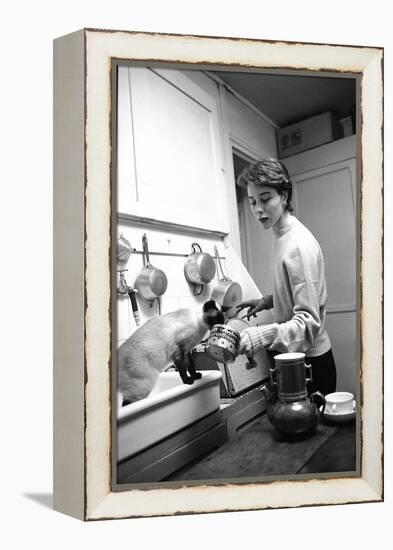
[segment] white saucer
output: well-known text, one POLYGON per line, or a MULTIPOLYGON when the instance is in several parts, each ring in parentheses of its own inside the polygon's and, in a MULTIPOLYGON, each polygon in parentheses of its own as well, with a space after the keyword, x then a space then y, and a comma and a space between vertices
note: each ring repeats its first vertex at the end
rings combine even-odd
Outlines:
MULTIPOLYGON (((348 422, 356 417, 356 404, 354 400, 353 411, 342 413, 327 412, 326 409, 322 416, 333 422, 339 423, 343 423, 348 422)), ((322 413, 322 405, 320 408, 320 412, 322 413)))

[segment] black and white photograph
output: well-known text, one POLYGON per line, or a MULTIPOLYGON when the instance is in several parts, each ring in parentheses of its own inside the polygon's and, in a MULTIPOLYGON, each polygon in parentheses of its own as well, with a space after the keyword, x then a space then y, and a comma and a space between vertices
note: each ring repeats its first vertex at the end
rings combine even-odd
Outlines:
POLYGON ((112 163, 112 366, 113 489, 118 491, 159 482, 163 486, 206 484, 360 476, 360 295, 359 76, 346 72, 271 70, 118 61, 112 68, 113 134, 112 163))

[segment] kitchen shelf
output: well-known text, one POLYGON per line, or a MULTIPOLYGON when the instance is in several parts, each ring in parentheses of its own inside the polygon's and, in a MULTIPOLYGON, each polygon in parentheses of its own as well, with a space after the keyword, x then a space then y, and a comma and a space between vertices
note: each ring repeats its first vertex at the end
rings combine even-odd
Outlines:
POLYGON ((223 239, 228 236, 228 232, 224 232, 212 229, 198 227, 196 226, 191 226, 145 217, 119 212, 117 215, 117 222, 120 223, 145 226, 148 225, 152 229, 157 229, 185 234, 196 235, 213 238, 223 239))

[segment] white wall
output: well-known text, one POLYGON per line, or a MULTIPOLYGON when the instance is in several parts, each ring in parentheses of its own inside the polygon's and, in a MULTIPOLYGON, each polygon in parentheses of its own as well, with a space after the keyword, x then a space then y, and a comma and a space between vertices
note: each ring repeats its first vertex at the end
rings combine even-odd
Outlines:
MULTIPOLYGON (((184 265, 188 254, 192 252, 191 246, 193 242, 197 242, 204 252, 209 252, 214 258, 214 246, 217 245, 224 267, 226 263, 226 255, 222 240, 218 237, 207 237, 184 235, 171 231, 159 229, 152 229, 149 225, 143 226, 135 226, 123 223, 118 226, 118 232, 128 239, 137 252, 132 253, 127 265, 128 270, 124 274, 129 285, 133 287, 135 281, 143 266, 142 245, 141 241, 143 233, 147 235, 149 247, 150 261, 153 266, 163 270, 167 276, 168 284, 166 292, 160 299, 161 314, 184 307, 193 309, 198 307, 208 300, 217 281, 217 277, 211 282, 204 286, 202 294, 198 296, 194 296, 194 286, 188 283, 184 275, 184 265)), ((118 345, 128 338, 136 328, 128 295, 118 297, 117 303, 118 319, 118 345)), ((158 305, 155 300, 152 304, 137 293, 137 300, 142 324, 151 317, 158 314, 158 305)))
MULTIPOLYGON (((143 233, 147 234, 149 247, 150 261, 153 266, 163 270, 167 276, 168 284, 166 292, 160 299, 161 314, 184 307, 194 309, 201 308, 204 302, 210 299, 212 292, 218 281, 219 273, 217 268, 216 276, 210 283, 204 286, 201 295, 194 295, 194 286, 188 283, 184 275, 184 265, 187 255, 192 251, 191 246, 194 241, 201 245, 202 250, 214 256, 214 247, 217 246, 225 274, 241 283, 244 299, 249 299, 256 296, 257 291, 254 282, 245 270, 236 253, 229 243, 216 236, 208 237, 184 235, 171 231, 158 229, 152 229, 149 225, 143 226, 137 226, 121 223, 118 227, 118 235, 123 235, 137 251, 132 253, 127 265, 127 270, 124 274, 128 285, 133 286, 136 279, 143 266, 142 247, 141 241, 143 233)), ((117 340, 119 345, 133 333, 137 328, 132 312, 131 305, 128 295, 119 295, 117 299, 117 340)), ((137 300, 141 323, 158 314, 158 301, 148 302, 137 293, 137 300)))

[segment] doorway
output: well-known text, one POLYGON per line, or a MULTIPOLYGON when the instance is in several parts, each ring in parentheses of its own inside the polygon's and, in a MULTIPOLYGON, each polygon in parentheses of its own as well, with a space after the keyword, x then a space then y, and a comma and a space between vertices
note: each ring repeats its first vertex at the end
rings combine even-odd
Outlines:
MULTIPOLYGON (((242 262, 251 276, 262 295, 267 294, 272 292, 272 285, 270 268, 271 262, 272 240, 271 232, 263 229, 251 211, 246 190, 236 185, 236 192, 237 212, 239 227, 240 249, 242 262)), ((235 181, 246 167, 255 162, 254 158, 233 146, 232 151, 235 181)))
POLYGON ((235 181, 237 213, 238 217, 241 252, 241 258, 243 263, 248 271, 251 272, 251 263, 247 246, 248 236, 247 212, 245 210, 245 206, 247 206, 247 191, 236 184, 239 176, 245 168, 249 166, 254 160, 239 151, 235 149, 232 150, 233 157, 234 177, 235 181))

